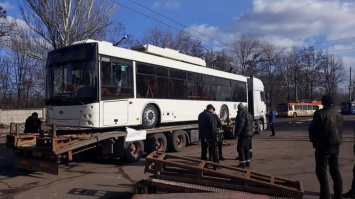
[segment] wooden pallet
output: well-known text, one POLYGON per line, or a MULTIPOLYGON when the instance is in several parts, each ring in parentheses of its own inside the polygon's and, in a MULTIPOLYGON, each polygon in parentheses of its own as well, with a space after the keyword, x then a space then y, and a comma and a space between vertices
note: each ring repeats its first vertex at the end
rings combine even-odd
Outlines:
POLYGON ((16 147, 24 145, 29 144, 36 142, 36 140, 39 135, 40 134, 33 134, 17 135, 11 134, 6 136, 7 137, 6 146, 10 148, 16 147))
POLYGON ((145 172, 154 174, 154 178, 157 179, 167 180, 184 183, 188 183, 213 187, 259 194, 266 194, 272 196, 296 198, 302 198, 304 191, 303 184, 299 181, 292 180, 273 176, 259 173, 246 169, 239 168, 201 160, 155 151, 146 157, 145 172), (208 169, 213 167, 217 170, 208 169))

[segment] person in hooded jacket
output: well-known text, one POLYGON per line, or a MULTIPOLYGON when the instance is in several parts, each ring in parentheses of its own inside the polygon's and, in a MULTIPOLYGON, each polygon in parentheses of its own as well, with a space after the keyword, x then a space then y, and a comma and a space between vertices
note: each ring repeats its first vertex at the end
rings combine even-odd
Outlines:
POLYGON ((237 149, 239 157, 239 159, 238 157, 240 164, 237 166, 244 169, 250 166, 250 157, 249 148, 250 144, 253 134, 253 117, 247 110, 246 106, 242 103, 238 104, 238 111, 235 122, 234 135, 234 136, 238 138, 237 149))
POLYGON ((328 180, 327 175, 327 168, 329 165, 329 171, 333 181, 334 197, 332 198, 338 199, 342 199, 343 183, 339 167, 338 157, 341 143, 342 143, 343 121, 343 116, 335 109, 333 97, 328 94, 322 97, 322 103, 324 108, 319 110, 314 113, 312 122, 309 127, 309 138, 312 143, 315 150, 316 173, 318 180, 320 184, 320 199, 329 199, 330 197, 328 180))

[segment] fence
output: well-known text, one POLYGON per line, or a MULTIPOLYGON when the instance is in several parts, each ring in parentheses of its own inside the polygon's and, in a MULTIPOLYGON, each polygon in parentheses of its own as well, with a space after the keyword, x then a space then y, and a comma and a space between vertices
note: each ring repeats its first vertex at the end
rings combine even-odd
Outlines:
POLYGON ((39 118, 44 118, 45 114, 44 109, 42 108, 40 109, 30 109, 14 110, 16 109, 8 110, 1 110, 0 108, 0 124, 7 125, 8 125, 12 122, 16 123, 20 123, 25 122, 25 121, 29 115, 30 116, 33 112, 37 112, 39 118))

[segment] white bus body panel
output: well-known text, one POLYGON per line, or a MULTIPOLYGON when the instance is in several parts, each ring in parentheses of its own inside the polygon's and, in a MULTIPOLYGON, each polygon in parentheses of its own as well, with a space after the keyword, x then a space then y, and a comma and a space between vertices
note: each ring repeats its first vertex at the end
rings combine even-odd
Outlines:
POLYGON ((91 127, 100 126, 99 119, 99 114, 98 114, 100 110, 99 105, 98 103, 93 103, 93 104, 69 106, 47 106, 45 107, 46 115, 46 125, 50 125, 54 124, 60 126, 74 126, 91 127))
POLYGON ((76 126, 95 128, 115 127, 126 126, 134 126, 141 125, 143 111, 145 106, 149 104, 156 105, 159 112, 162 123, 191 121, 197 121, 199 113, 200 113, 205 109, 208 104, 213 104, 216 109, 215 112, 219 115, 221 107, 224 105, 228 107, 229 113, 229 118, 235 118, 237 111, 237 105, 241 102, 230 102, 208 101, 179 100, 178 103, 176 100, 162 99, 157 100, 151 99, 131 99, 115 101, 104 101, 100 103, 94 104, 71 106, 46 106, 46 122, 48 125, 55 124, 59 126, 69 126, 78 127, 76 126), (96 113, 100 111, 100 115, 96 113))
POLYGON ((117 101, 103 101, 102 104, 102 124, 101 126, 106 127, 104 126, 127 125, 128 123, 128 119, 130 116, 128 110, 128 100, 119 100, 117 101))
MULTIPOLYGON (((157 100, 151 99, 128 99, 128 105, 127 114, 121 115, 121 118, 129 118, 125 125, 132 126, 140 125, 142 120, 143 111, 145 107, 149 104, 155 105, 160 113, 161 123, 177 122, 192 121, 197 121, 199 113, 203 111, 209 103, 213 104, 216 109, 216 113, 219 114, 222 105, 227 105, 229 112, 229 118, 235 117, 237 109, 236 109, 238 102, 229 102, 207 101, 200 101, 180 100, 177 103, 176 100, 162 99, 157 100)), ((110 102, 110 112, 112 113, 110 119, 110 123, 105 120, 106 114, 107 113, 103 113, 104 117, 102 120, 104 125, 101 127, 114 126, 121 126, 125 124, 120 123, 120 122, 116 124, 111 121, 115 120, 119 121, 120 115, 115 113, 123 112, 121 111, 122 106, 121 102, 110 102)))

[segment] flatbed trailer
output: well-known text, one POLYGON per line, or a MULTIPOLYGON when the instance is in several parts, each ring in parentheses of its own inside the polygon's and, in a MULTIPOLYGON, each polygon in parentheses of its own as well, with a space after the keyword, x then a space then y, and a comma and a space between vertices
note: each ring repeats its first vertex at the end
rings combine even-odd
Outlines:
MULTIPOLYGON (((95 158, 102 156, 124 159, 128 163, 139 161, 145 152, 148 154, 154 151, 166 151, 179 152, 187 145, 199 141, 197 124, 184 124, 169 126, 165 126, 143 130, 138 130, 130 128, 113 130, 111 129, 102 130, 88 129, 73 129, 57 130, 56 126, 52 125, 50 130, 46 131, 42 137, 39 133, 19 134, 19 124, 12 123, 10 127, 10 134, 7 136, 6 147, 13 148, 15 157, 14 166, 20 168, 48 173, 58 175, 60 163, 71 161, 73 160, 73 154, 82 153, 86 156, 84 157, 95 158)), ((230 134, 232 129, 231 124, 223 124, 223 132, 230 134)))

